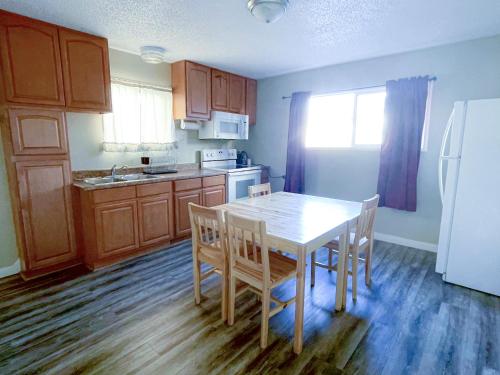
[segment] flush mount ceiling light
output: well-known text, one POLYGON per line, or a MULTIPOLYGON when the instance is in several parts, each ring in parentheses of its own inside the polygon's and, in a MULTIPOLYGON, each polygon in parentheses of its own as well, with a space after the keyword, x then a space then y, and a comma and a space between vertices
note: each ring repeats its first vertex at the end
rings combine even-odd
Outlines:
POLYGON ((283 16, 288 6, 289 2, 288 0, 248 0, 247 6, 251 14, 258 19, 264 22, 268 23, 272 23, 276 21, 283 16))
POLYGON ((166 51, 164 48, 155 46, 143 46, 140 51, 142 60, 147 63, 156 64, 163 62, 164 62, 164 55, 166 51))

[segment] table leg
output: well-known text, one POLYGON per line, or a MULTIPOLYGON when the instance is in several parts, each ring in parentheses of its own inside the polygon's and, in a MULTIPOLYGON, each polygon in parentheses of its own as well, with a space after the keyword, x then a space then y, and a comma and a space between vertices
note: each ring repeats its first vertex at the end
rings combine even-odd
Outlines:
POLYGON ((348 279, 349 263, 350 241, 350 225, 348 221, 346 228, 346 233, 344 247, 345 248, 344 255, 344 271, 343 290, 342 309, 346 309, 346 299, 347 295, 348 279))
POLYGON ((303 342, 303 329, 304 307, 305 282, 306 264, 306 248, 299 248, 297 256, 297 265, 296 288, 296 294, 295 305, 296 305, 295 318, 294 350, 295 354, 300 354, 302 350, 303 342))
POLYGON ((335 311, 341 311, 345 306, 345 295, 347 281, 346 276, 346 271, 348 267, 346 257, 348 247, 349 235, 349 227, 347 223, 343 232, 339 238, 339 251, 337 264, 336 287, 336 296, 335 311))

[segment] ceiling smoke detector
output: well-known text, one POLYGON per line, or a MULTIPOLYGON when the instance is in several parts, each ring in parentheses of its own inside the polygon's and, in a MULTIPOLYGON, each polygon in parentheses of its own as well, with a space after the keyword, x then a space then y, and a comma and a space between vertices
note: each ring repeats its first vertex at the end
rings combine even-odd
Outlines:
POLYGON ((140 51, 141 53, 141 57, 144 62, 152 64, 156 64, 164 62, 165 58, 164 55, 166 51, 164 48, 155 46, 143 46, 140 51))
POLYGON ((268 23, 272 23, 276 21, 282 17, 286 11, 289 4, 289 0, 248 0, 247 6, 251 14, 258 19, 264 22, 268 23))

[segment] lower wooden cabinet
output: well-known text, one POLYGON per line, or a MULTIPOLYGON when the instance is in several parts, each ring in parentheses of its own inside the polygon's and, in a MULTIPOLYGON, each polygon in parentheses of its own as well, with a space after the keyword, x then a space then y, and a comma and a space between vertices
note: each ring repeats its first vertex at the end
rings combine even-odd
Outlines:
POLYGON ((146 198, 142 198, 138 200, 139 236, 140 246, 145 246, 170 240, 173 238, 174 231, 173 228, 173 204, 171 194, 164 194, 159 196, 146 198))
POLYGON ((226 189, 225 185, 221 185, 203 189, 203 205, 207 207, 211 207, 219 205, 224 204, 226 200, 226 189))
POLYGON ((95 211, 95 221, 98 258, 103 258, 130 251, 135 249, 139 246, 138 223, 137 202, 135 201, 106 204, 96 206, 95 211))
POLYGON ((69 160, 32 160, 16 162, 15 166, 17 174, 22 227, 24 231, 23 243, 25 248, 23 252, 24 270, 28 277, 37 270, 52 267, 75 260, 78 256, 77 252, 74 229, 71 193, 71 174, 69 160))
POLYGON ((90 268, 95 269, 164 246, 168 246, 171 242, 184 239, 190 235, 191 229, 188 206, 190 202, 200 205, 213 206, 225 203, 226 198, 225 187, 225 175, 217 175, 204 178, 180 179, 173 182, 167 181, 129 186, 79 191, 79 196, 81 216, 79 232, 83 236, 85 264, 90 268))
POLYGON ((176 237, 181 237, 189 235, 191 233, 191 229, 188 206, 190 202, 201 205, 203 200, 202 194, 203 190, 198 188, 197 190, 193 190, 178 192, 175 193, 175 233, 176 237))

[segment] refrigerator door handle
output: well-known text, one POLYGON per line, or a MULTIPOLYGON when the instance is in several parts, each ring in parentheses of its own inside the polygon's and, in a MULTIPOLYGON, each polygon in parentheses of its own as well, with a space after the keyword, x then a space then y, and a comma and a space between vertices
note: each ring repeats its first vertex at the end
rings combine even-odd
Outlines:
POLYGON ((446 126, 442 141, 438 166, 438 176, 439 186, 440 198, 443 205, 444 199, 444 193, 443 172, 443 164, 445 160, 455 159, 459 159, 461 157, 457 156, 444 155, 449 136, 450 136, 450 131, 453 125, 455 111, 453 110, 451 113, 446 126))

